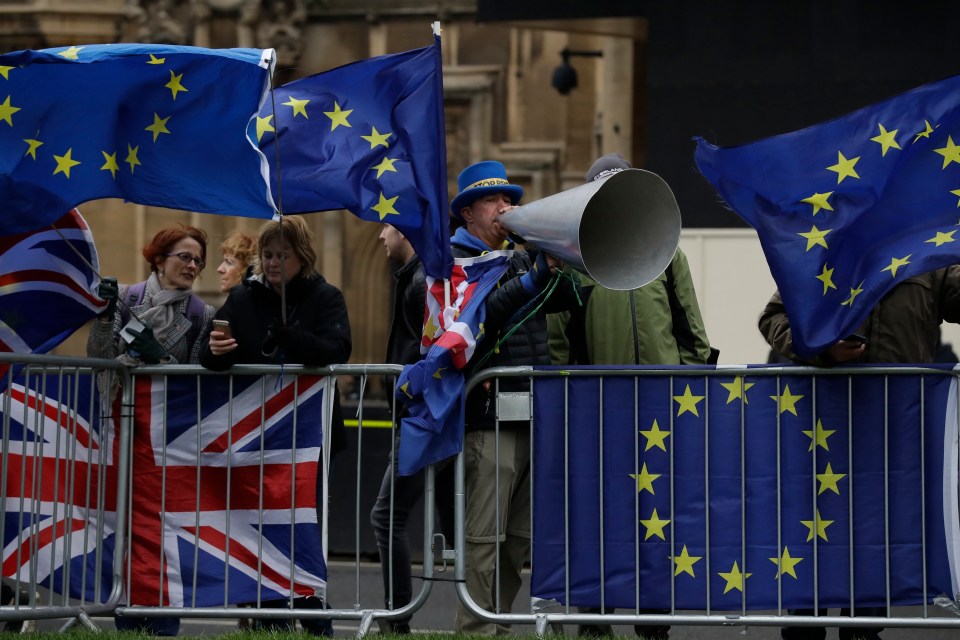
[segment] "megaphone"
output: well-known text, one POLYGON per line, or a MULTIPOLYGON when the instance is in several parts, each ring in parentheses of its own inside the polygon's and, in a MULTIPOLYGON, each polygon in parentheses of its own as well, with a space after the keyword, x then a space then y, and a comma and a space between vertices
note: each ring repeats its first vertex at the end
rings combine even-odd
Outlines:
POLYGON ((615 290, 629 290, 645 285, 658 277, 670 263, 678 249, 681 226, 681 216, 672 190, 660 176, 644 170, 631 168, 513 209, 501 214, 500 223, 514 233, 587 275, 604 287, 615 290))

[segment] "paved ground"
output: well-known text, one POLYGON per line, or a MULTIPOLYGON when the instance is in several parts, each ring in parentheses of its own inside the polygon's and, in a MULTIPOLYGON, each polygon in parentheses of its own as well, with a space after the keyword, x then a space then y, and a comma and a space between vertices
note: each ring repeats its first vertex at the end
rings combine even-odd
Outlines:
MULTIPOLYGON (((359 572, 353 562, 332 561, 330 568, 330 600, 338 608, 353 607, 355 602, 362 606, 372 607, 382 599, 382 585, 379 566, 372 563, 360 563, 359 572)), ((426 604, 415 616, 412 625, 415 631, 452 631, 456 597, 453 584, 437 582, 426 604)), ((735 625, 726 627, 676 626, 671 630, 671 640, 736 640, 779 640, 779 628, 735 625)), ((960 628, 949 629, 912 630, 908 629, 888 629, 882 634, 883 640, 960 640, 960 628)), ((208 636, 220 634, 237 629, 235 621, 188 620, 184 619, 180 635, 193 636, 208 636)), ((356 633, 357 623, 350 621, 335 621, 334 628, 336 637, 349 637, 356 633)), ((955 618, 952 614, 938 607, 929 607, 930 617, 955 618)), ((897 608, 894 613, 914 616, 922 615, 920 607, 897 608)), ((65 622, 52 620, 39 623, 39 630, 55 630, 65 622)), ((633 629, 628 626, 614 628, 617 634, 633 636, 633 629)), ((112 619, 96 619, 97 624, 106 629, 113 629, 112 619)), ((837 629, 833 628, 827 631, 827 640, 837 640, 837 629)), ((519 633, 534 633, 532 625, 514 629, 519 633)), ((530 594, 522 591, 517 602, 527 602, 530 594)), ((568 635, 575 635, 575 629, 569 624, 564 631, 568 635)))

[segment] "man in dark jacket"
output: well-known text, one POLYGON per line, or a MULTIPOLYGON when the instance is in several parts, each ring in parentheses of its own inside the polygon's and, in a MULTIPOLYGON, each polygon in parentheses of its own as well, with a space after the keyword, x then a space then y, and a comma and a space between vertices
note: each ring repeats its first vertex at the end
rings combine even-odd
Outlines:
MULTIPOLYGON (((466 586, 474 602, 486 611, 509 612, 521 585, 521 569, 530 549, 530 447, 529 422, 496 421, 496 400, 492 385, 483 385, 473 390, 466 399, 463 453, 465 465, 465 494, 466 586), (499 562, 499 584, 496 578, 496 558, 499 562)), ((484 336, 465 372, 468 377, 485 367, 550 364, 546 331, 546 314, 564 310, 576 302, 571 280, 564 280, 546 301, 542 295, 562 264, 541 251, 534 257, 524 250, 514 250, 507 272, 485 300, 484 336)), ((499 223, 499 215, 518 204, 524 192, 520 186, 509 184, 503 164, 495 161, 483 161, 467 167, 458 177, 459 193, 451 204, 452 213, 465 223, 452 237, 452 252, 455 258, 475 257, 494 250, 509 250, 508 230, 499 223)), ((476 618, 460 604, 455 625, 459 633, 495 634, 506 630, 476 618)), ((527 380, 505 379, 499 385, 500 390, 523 391, 530 389, 527 380)))

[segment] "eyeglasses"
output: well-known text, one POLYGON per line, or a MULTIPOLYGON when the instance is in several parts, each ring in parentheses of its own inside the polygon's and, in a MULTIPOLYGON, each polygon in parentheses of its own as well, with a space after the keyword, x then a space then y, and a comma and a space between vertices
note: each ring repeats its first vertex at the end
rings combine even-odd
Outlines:
POLYGON ((177 253, 162 254, 167 257, 177 257, 182 262, 188 265, 191 261, 195 263, 198 269, 203 269, 205 265, 205 261, 201 258, 195 257, 191 254, 187 252, 183 252, 177 253))

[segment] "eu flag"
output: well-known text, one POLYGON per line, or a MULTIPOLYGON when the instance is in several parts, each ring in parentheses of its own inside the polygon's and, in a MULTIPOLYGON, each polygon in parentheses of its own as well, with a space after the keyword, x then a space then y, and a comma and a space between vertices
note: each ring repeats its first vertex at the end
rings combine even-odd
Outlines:
POLYGON ((138 203, 200 212, 270 218, 275 210, 266 176, 268 169, 262 154, 245 133, 266 94, 272 51, 245 49, 219 50, 163 45, 113 44, 21 51, 0 56, 0 197, 4 207, 0 220, 0 236, 29 231, 49 225, 79 203, 98 198, 119 198, 138 203))
POLYGON ((256 124, 256 137, 268 159, 280 167, 272 176, 274 192, 285 214, 347 209, 361 219, 392 224, 407 237, 422 260, 426 274, 439 278, 449 278, 453 262, 450 252, 440 40, 436 35, 433 46, 359 61, 286 84, 275 91, 274 104, 264 105, 256 124))
POLYGON ((914 370, 884 374, 865 368, 856 375, 762 374, 757 370, 726 371, 677 367, 676 373, 534 378, 534 510, 532 595, 572 605, 649 609, 777 610, 791 608, 915 605, 945 594, 952 601, 960 591, 960 524, 957 497, 957 381, 948 369, 919 374, 914 370))
POLYGON ((697 138, 696 165, 731 208, 755 228, 789 316, 796 354, 811 358, 857 328, 885 293, 904 279, 957 262, 957 235, 960 211, 960 75, 909 92, 836 119, 798 131, 737 147, 721 148, 697 138))

